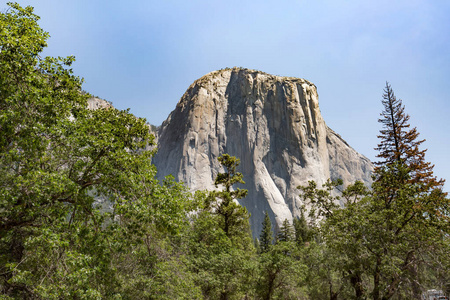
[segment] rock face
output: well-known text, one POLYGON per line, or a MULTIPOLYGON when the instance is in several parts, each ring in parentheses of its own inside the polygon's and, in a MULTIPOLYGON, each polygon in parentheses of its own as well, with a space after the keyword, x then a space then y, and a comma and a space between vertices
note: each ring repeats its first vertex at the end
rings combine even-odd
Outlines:
POLYGON ((303 79, 275 76, 252 70, 235 68, 212 72, 197 80, 190 86, 166 121, 162 125, 158 132, 158 152, 154 159, 159 178, 171 174, 178 180, 184 182, 192 189, 214 189, 213 183, 217 173, 223 171, 216 158, 225 153, 238 157, 242 161, 237 170, 243 173, 246 184, 239 187, 248 189, 248 196, 240 201, 251 214, 250 222, 254 236, 259 236, 265 211, 268 211, 273 223, 280 225, 286 219, 291 220, 300 215, 302 203, 297 185, 306 185, 309 180, 314 180, 320 185, 330 178, 342 178, 345 184, 360 180, 370 184, 372 167, 369 160, 355 151, 338 135, 327 127, 321 115, 318 103, 318 95, 315 85, 303 79))
POLYGON ((99 98, 93 97, 92 97, 87 100, 88 104, 88 108, 92 110, 104 108, 108 108, 112 107, 111 103, 105 100, 99 98))

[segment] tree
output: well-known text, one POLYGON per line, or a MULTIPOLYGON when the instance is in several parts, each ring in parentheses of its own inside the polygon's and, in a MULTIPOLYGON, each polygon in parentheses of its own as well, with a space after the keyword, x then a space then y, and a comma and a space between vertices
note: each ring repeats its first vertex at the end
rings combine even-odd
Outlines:
POLYGON ((257 293, 261 299, 287 299, 296 298, 303 294, 302 286, 302 282, 306 272, 306 268, 301 259, 301 255, 294 239, 294 233, 291 223, 286 219, 278 232, 276 244, 272 244, 273 235, 271 222, 268 214, 266 211, 262 231, 260 237, 261 249, 259 257, 259 275, 257 285, 257 293))
POLYGON ((264 220, 262 224, 263 228, 260 235, 260 239, 259 243, 260 247, 260 253, 264 253, 269 251, 271 246, 272 246, 273 236, 272 226, 270 218, 268 213, 266 210, 264 220))
POLYGON ((268 252, 261 253, 259 257, 259 275, 257 279, 257 294, 260 299, 298 299, 304 295, 302 284, 306 273, 306 267, 301 259, 300 253, 293 241, 281 241, 271 247, 268 252))
POLYGON ((294 239, 294 231, 292 226, 288 220, 286 219, 285 219, 282 224, 282 225, 279 230, 277 236, 277 242, 286 242, 293 241, 294 239))
POLYGON ((377 162, 371 191, 367 191, 360 182, 350 186, 341 195, 345 199, 343 208, 332 204, 337 200, 328 191, 330 186, 324 186, 326 190, 317 190, 314 183, 310 183, 309 187, 302 187, 303 195, 313 207, 312 211, 326 218, 320 222, 320 233, 330 253, 339 253, 333 261, 333 270, 342 270, 342 283, 348 282, 354 291, 354 295, 357 299, 368 297, 375 299, 408 298, 416 298, 420 296, 421 284, 425 282, 424 276, 419 271, 427 265, 436 264, 436 259, 443 266, 446 260, 441 249, 447 247, 449 231, 448 224, 450 202, 442 190, 443 180, 437 180, 432 174, 432 166, 423 160, 425 151, 420 151, 419 146, 423 141, 416 141, 418 134, 417 129, 407 130, 409 117, 404 112, 404 106, 396 99, 388 83, 383 98, 384 109, 380 121, 383 125, 380 137, 381 141, 377 148, 380 152, 379 156, 383 161, 377 162))
POLYGON ((295 234, 295 240, 298 246, 304 246, 306 242, 307 243, 311 241, 313 237, 313 231, 308 224, 303 210, 302 209, 300 218, 294 218, 293 223, 294 230, 295 234))
POLYGON ((364 260, 367 256, 367 250, 361 246, 363 240, 361 230, 367 230, 366 216, 363 211, 363 203, 364 199, 359 196, 365 192, 365 187, 359 182, 349 186, 342 192, 342 196, 334 196, 333 190, 342 184, 342 180, 328 181, 321 188, 317 188, 316 182, 310 181, 308 186, 298 186, 302 192, 301 196, 305 204, 311 204, 310 217, 315 221, 314 228, 310 229, 317 237, 311 243, 310 247, 305 247, 306 257, 306 263, 309 267, 307 279, 310 284, 309 288, 311 297, 325 299, 324 294, 329 299, 345 299, 351 297, 349 290, 353 288, 353 298, 362 299, 364 295, 364 260), (344 208, 338 205, 341 199, 345 204, 344 208), (321 294, 321 290, 326 291, 321 294))
MULTIPOLYGON (((22 8, 17 4, 10 4, 10 10, 0 14, 0 132, 0 247, 0 292, 4 297, 53 299, 72 298, 113 298, 123 294, 134 282, 126 282, 118 271, 129 270, 124 267, 124 260, 136 266, 136 271, 148 270, 146 281, 170 290, 169 281, 163 278, 176 278, 175 271, 182 275, 182 260, 170 259, 164 264, 159 256, 151 255, 146 261, 132 252, 141 253, 150 237, 150 243, 161 244, 167 235, 176 236, 185 223, 189 197, 178 185, 169 180, 161 183, 155 179, 156 169, 151 164, 152 151, 143 150, 154 142, 144 119, 137 118, 126 111, 120 111, 113 108, 89 110, 87 103, 88 95, 81 91, 82 80, 74 75, 69 67, 75 58, 41 58, 48 36, 38 25, 38 18, 31 7, 22 8), (155 270, 153 264, 143 265, 155 258, 162 273, 155 270), (103 210, 102 205, 112 209, 103 210)), ((142 279, 144 275, 128 274, 133 279, 142 279)), ((176 298, 182 298, 178 292, 171 294, 176 298)))
POLYGON ((136 299, 156 298, 161 299, 201 299, 201 290, 195 281, 196 277, 192 271, 189 259, 189 244, 186 237, 190 231, 190 225, 187 218, 187 213, 197 209, 197 202, 190 194, 185 186, 174 181, 173 177, 168 177, 160 184, 153 178, 155 184, 146 186, 151 189, 151 194, 146 193, 136 194, 136 198, 120 202, 115 208, 115 214, 121 222, 112 224, 108 228, 109 237, 116 243, 113 249, 111 263, 117 271, 117 282, 116 287, 117 293, 129 298, 136 299))
POLYGON ((419 146, 426 140, 418 140, 419 133, 415 127, 411 129, 409 122, 410 116, 405 113, 405 109, 401 99, 397 99, 390 85, 386 81, 382 102, 384 109, 381 114, 381 118, 378 120, 383 126, 378 137, 381 140, 376 149, 380 153, 376 156, 382 160, 375 162, 377 167, 375 171, 378 175, 382 174, 381 169, 387 166, 391 166, 397 163, 403 164, 409 168, 408 172, 409 182, 416 184, 420 184, 422 190, 427 191, 434 188, 438 188, 443 186, 444 180, 438 180, 433 175, 433 165, 425 160, 426 149, 420 151, 419 146))
POLYGON ((255 256, 256 252, 253 243, 248 219, 249 215, 246 209, 234 201, 245 197, 248 191, 237 188, 233 191, 233 185, 237 183, 244 183, 241 173, 237 172, 236 168, 239 164, 239 159, 229 155, 225 154, 217 158, 225 169, 225 173, 219 173, 215 179, 216 187, 222 185, 223 189, 219 191, 213 191, 201 193, 204 199, 202 208, 194 218, 191 233, 191 244, 190 248, 194 271, 197 275, 197 283, 201 288, 204 297, 208 299, 240 299, 252 296, 254 283, 252 277, 255 266, 255 256))
POLYGON ((229 238, 234 235, 239 235, 242 231, 242 226, 248 226, 248 219, 249 215, 245 207, 242 206, 235 202, 235 200, 244 198, 247 194, 247 190, 238 188, 236 190, 232 190, 232 186, 237 183, 244 183, 242 174, 236 171, 237 166, 241 163, 239 159, 228 154, 224 154, 217 159, 225 169, 226 172, 217 174, 215 181, 215 186, 223 185, 223 190, 211 192, 210 196, 213 200, 212 201, 216 207, 216 213, 222 217, 223 230, 229 238), (215 199, 219 201, 214 201, 215 199))
POLYGON ((261 299, 287 299, 296 298, 303 294, 302 289, 302 281, 305 275, 306 268, 301 259, 301 255, 294 240, 294 235, 292 226, 286 218, 278 234, 276 243, 272 245, 272 233, 270 219, 266 211, 263 229, 261 233, 261 241, 265 241, 265 248, 261 247, 261 252, 259 256, 259 275, 257 285, 257 293, 261 299))
MULTIPOLYGON (((382 101, 384 108, 379 121, 383 126, 379 136, 381 140, 376 150, 380 151, 378 157, 383 159, 376 163, 375 176, 375 181, 373 185, 374 199, 380 206, 381 212, 385 213, 385 217, 389 218, 387 231, 394 232, 390 244, 398 245, 400 236, 406 235, 409 239, 402 241, 402 245, 409 245, 407 252, 400 255, 399 259, 403 264, 401 275, 395 271, 388 287, 389 295, 393 294, 403 280, 409 280, 413 293, 412 297, 417 298, 421 293, 418 281, 418 266, 421 262, 417 259, 417 255, 426 254, 421 251, 429 250, 432 245, 427 245, 427 241, 434 239, 430 235, 440 236, 440 232, 431 229, 437 229, 431 220, 448 209, 446 195, 442 190, 444 180, 438 180, 433 174, 433 165, 425 160, 425 151, 418 148, 426 140, 418 140, 419 133, 416 128, 410 129, 409 116, 405 112, 405 108, 401 100, 396 98, 390 84, 386 83, 382 101), (411 237, 418 231, 422 232, 422 236, 411 237), (394 210, 395 214, 389 213, 394 210)), ((376 270, 380 270, 381 258, 383 254, 379 253, 376 270)), ((375 297, 379 297, 378 279, 375 283, 375 297)), ((444 216, 440 221, 446 221, 444 216)), ((374 277, 379 278, 381 273, 374 277)))

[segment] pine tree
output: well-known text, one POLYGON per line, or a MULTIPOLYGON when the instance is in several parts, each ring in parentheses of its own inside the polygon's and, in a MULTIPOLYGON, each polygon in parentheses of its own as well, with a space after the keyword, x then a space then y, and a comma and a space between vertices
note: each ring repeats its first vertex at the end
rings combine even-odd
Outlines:
POLYGON ((250 289, 252 283, 251 276, 254 265, 253 257, 256 253, 253 243, 249 222, 249 214, 245 207, 241 206, 236 200, 245 197, 247 190, 232 187, 237 183, 244 183, 242 174, 236 171, 240 161, 236 157, 224 154, 217 159, 225 169, 222 173, 217 174, 215 182, 216 187, 222 186, 221 190, 212 191, 207 194, 205 201, 205 209, 194 218, 193 229, 193 245, 192 249, 194 269, 200 274, 198 283, 201 287, 204 299, 243 299, 250 289))
POLYGON ((261 252, 259 256, 259 273, 256 289, 257 299, 297 299, 301 293, 300 282, 302 282, 306 267, 299 258, 300 256, 299 248, 296 247, 293 234, 293 229, 287 218, 283 223, 278 236, 277 243, 272 244, 272 233, 270 219, 266 211, 263 226, 263 230, 261 233, 261 240, 266 239, 266 248, 261 247, 261 252))
POLYGON ((229 237, 242 231, 243 227, 247 227, 249 215, 246 208, 236 203, 235 200, 244 198, 247 194, 247 190, 238 188, 232 191, 232 186, 237 183, 244 183, 242 173, 236 171, 237 166, 240 164, 240 160, 237 158, 228 154, 224 154, 217 159, 226 170, 226 172, 217 174, 215 181, 215 186, 222 185, 224 186, 224 190, 211 192, 211 197, 219 200, 217 207, 216 213, 223 217, 223 229, 227 236, 229 237))
POLYGON ((443 180, 437 180, 432 173, 433 166, 424 160, 425 150, 418 149, 424 140, 418 140, 419 134, 416 129, 410 129, 409 119, 401 100, 397 100, 389 84, 387 82, 382 101, 384 108, 379 121, 384 125, 379 136, 381 140, 378 146, 380 162, 376 162, 375 179, 369 192, 358 182, 344 190, 342 197, 347 200, 344 207, 331 205, 333 197, 324 190, 318 190, 313 182, 307 187, 299 187, 303 192, 303 198, 311 204, 311 211, 324 218, 320 223, 319 233, 324 242, 323 246, 333 257, 327 263, 331 270, 343 275, 341 282, 353 289, 355 299, 419 299, 421 285, 428 281, 437 286, 438 281, 430 278, 441 273, 446 273, 448 269, 448 238, 450 231, 448 226, 450 202, 442 190, 443 180), (430 276, 423 273, 423 265, 433 265, 435 273, 430 276))
POLYGON ((378 147, 374 149, 379 151, 378 157, 382 161, 375 162, 376 166, 375 171, 377 175, 377 180, 380 181, 381 169, 387 167, 391 167, 395 164, 404 164, 408 169, 407 178, 403 178, 402 181, 406 180, 411 183, 419 184, 422 191, 427 191, 434 188, 438 188, 443 186, 444 180, 438 180, 433 175, 433 165, 429 162, 425 162, 425 154, 427 150, 420 150, 419 147, 425 140, 418 140, 419 134, 415 127, 411 129, 409 122, 410 116, 405 113, 405 109, 401 99, 397 99, 389 83, 386 81, 382 102, 384 109, 381 114, 381 118, 378 120, 383 126, 378 136, 381 140, 378 147))
POLYGON ((277 242, 288 242, 294 240, 294 231, 292 226, 288 220, 286 218, 283 222, 281 227, 277 235, 277 242))
POLYGON ((302 209, 300 218, 295 218, 293 224, 294 229, 295 233, 295 240, 297 244, 297 245, 301 246, 310 241, 312 237, 312 232, 307 223, 303 210, 302 209))
POLYGON ((266 210, 264 220, 262 224, 263 228, 260 235, 260 249, 261 253, 264 253, 269 251, 272 244, 273 238, 272 224, 269 215, 267 211, 266 210))
MULTIPOLYGON (((428 228, 436 227, 435 221, 429 222, 444 211, 448 200, 442 190, 444 180, 438 180, 433 174, 433 165, 425 160, 426 149, 421 151, 419 147, 425 140, 418 140, 419 134, 416 128, 411 128, 408 122, 410 118, 405 112, 405 107, 400 99, 396 98, 390 84, 386 83, 382 103, 384 107, 379 120, 383 127, 378 138, 382 139, 375 149, 379 151, 378 157, 381 161, 376 162, 375 175, 375 181, 372 187, 375 205, 379 205, 377 214, 384 219, 385 224, 378 226, 385 227, 379 232, 386 232, 378 238, 385 245, 383 253, 378 253, 376 257, 376 275, 374 279, 374 298, 378 299, 381 295, 381 290, 387 291, 382 297, 390 297, 399 290, 400 281, 409 281, 409 290, 412 291, 411 297, 416 298, 420 297, 420 288, 418 282, 418 268, 421 261, 416 258, 419 254, 423 256, 425 249, 433 249, 427 242, 431 237, 427 232, 428 228), (403 271, 401 275, 395 272, 385 277, 391 276, 390 282, 385 282, 386 286, 382 288, 381 278, 382 256, 391 255, 402 263, 398 268, 403 271), (405 251, 393 250, 401 244, 405 251)), ((440 235, 439 230, 433 235, 440 235)))
POLYGON ((400 99, 397 99, 390 85, 386 83, 382 103, 384 107, 379 120, 383 127, 378 136, 381 140, 376 149, 381 152, 376 156, 382 160, 376 162, 375 175, 376 180, 373 187, 376 197, 379 201, 384 202, 385 208, 394 208, 398 214, 403 210, 404 224, 408 223, 417 216, 432 216, 441 215, 441 208, 446 195, 442 190, 444 184, 444 180, 436 178, 433 174, 434 165, 425 161, 425 154, 427 150, 420 150, 419 146, 426 140, 418 140, 419 133, 415 127, 410 130, 409 115, 405 113, 405 107, 400 99))

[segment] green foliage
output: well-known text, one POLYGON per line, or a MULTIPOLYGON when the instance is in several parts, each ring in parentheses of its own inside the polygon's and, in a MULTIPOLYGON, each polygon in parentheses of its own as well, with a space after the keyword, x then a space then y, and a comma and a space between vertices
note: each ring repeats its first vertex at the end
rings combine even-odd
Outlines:
MULTIPOLYGON (((152 213, 144 201, 139 201, 133 205, 122 204, 121 210, 125 213, 121 216, 121 223, 114 226, 115 232, 116 250, 114 251, 112 263, 117 270, 117 277, 120 294, 127 299, 201 299, 201 292, 195 282, 195 277, 191 270, 191 263, 188 256, 188 245, 185 241, 189 226, 188 222, 180 220, 175 227, 170 226, 162 227, 156 218, 164 215, 152 213)), ((189 199, 181 185, 177 184, 178 192, 171 192, 172 185, 165 185, 161 191, 170 186, 170 189, 160 194, 161 200, 166 203, 162 198, 173 199, 182 205, 189 199)), ((163 217, 169 217, 176 218, 177 214, 181 214, 183 210, 179 207, 174 215, 169 213, 163 217)))
MULTIPOLYGON (((374 194, 373 198, 378 211, 387 221, 385 230, 392 235, 386 237, 391 247, 383 247, 384 252, 392 253, 399 262, 396 270, 391 271, 388 277, 390 281, 385 289, 382 282, 375 282, 374 297, 383 296, 381 291, 388 290, 386 294, 390 296, 398 292, 410 297, 417 298, 421 295, 418 270, 421 264, 429 263, 417 256, 428 257, 435 249, 442 237, 448 234, 448 229, 442 230, 442 225, 448 223, 449 201, 442 189, 444 181, 433 176, 433 165, 425 161, 425 150, 418 149, 424 140, 418 140, 419 133, 416 128, 410 129, 409 119, 401 100, 396 98, 390 85, 386 83, 382 103, 384 108, 379 121, 383 126, 379 137, 381 141, 377 149, 381 151, 378 156, 382 161, 378 162, 375 171, 375 181, 372 187, 374 194), (411 295, 401 291, 401 285, 410 287, 411 295)), ((383 275, 378 269, 383 265, 379 258, 376 264, 376 277, 383 275)), ((385 255, 379 252, 377 257, 385 255)))
POLYGON ((262 224, 263 228, 260 235, 259 245, 261 254, 269 251, 273 243, 273 237, 272 224, 268 213, 266 210, 264 220, 262 224))
MULTIPOLYGON (((327 218, 320 222, 319 232, 322 239, 321 250, 328 254, 322 257, 322 267, 330 269, 326 275, 318 273, 315 278, 323 285, 333 282, 333 288, 337 294, 347 293, 350 287, 353 291, 353 297, 358 299, 366 297, 377 299, 396 297, 412 298, 421 293, 420 288, 414 292, 414 282, 423 282, 425 275, 418 272, 428 264, 436 264, 430 258, 443 262, 442 250, 446 247, 448 231, 443 231, 442 223, 434 219, 414 212, 414 207, 419 196, 418 191, 414 186, 398 179, 407 177, 408 168, 394 165, 384 170, 383 182, 375 182, 370 193, 359 183, 349 186, 343 193, 343 198, 347 200, 344 207, 338 207, 328 211, 329 203, 335 199, 330 194, 326 200, 322 191, 316 198, 313 205, 324 206, 315 210, 320 212, 327 211, 327 218), (396 190, 395 198, 385 197, 386 189, 379 187, 385 184, 396 190), (332 280, 329 274, 339 274, 339 277, 332 280)), ((311 262, 316 264, 321 260, 311 262)), ((313 196, 314 192, 308 195, 313 196)))
POLYGON ((242 231, 242 227, 249 227, 248 222, 249 214, 245 207, 238 204, 235 200, 244 198, 247 194, 247 190, 237 188, 232 191, 232 186, 237 183, 244 183, 242 174, 236 171, 237 166, 240 164, 240 160, 227 154, 225 154, 217 158, 226 171, 223 173, 218 173, 215 182, 217 188, 220 184, 225 188, 220 191, 214 191, 210 192, 209 203, 214 212, 220 216, 221 224, 224 231, 228 237, 238 236, 249 230, 242 231))
POLYGON ((295 239, 295 235, 293 227, 287 219, 285 219, 282 224, 282 225, 279 230, 277 236, 277 243, 280 242, 289 242, 294 240, 295 239))
POLYGON ((155 178, 156 170, 151 161, 154 151, 147 151, 154 138, 144 120, 114 108, 87 110, 88 95, 81 90, 82 79, 74 76, 70 67, 75 58, 41 58, 49 35, 39 27, 32 8, 10 3, 10 10, 0 14, 0 166, 0 291, 2 299, 411 299, 420 297, 421 288, 440 287, 449 293, 450 255, 449 200, 442 190, 443 182, 433 177, 433 166, 424 159, 425 150, 420 150, 417 129, 410 129, 404 107, 387 83, 383 100, 381 141, 377 148, 380 152, 371 191, 360 182, 349 185, 338 197, 335 191, 342 184, 342 180, 328 181, 319 189, 314 181, 300 188, 304 202, 310 205, 308 222, 303 214, 291 224, 285 219, 278 233, 276 244, 272 244, 273 234, 269 216, 266 212, 257 253, 251 236, 248 211, 236 202, 246 196, 247 191, 234 186, 244 182, 242 174, 236 171, 240 160, 226 153, 218 158, 225 171, 217 175, 215 185, 223 190, 197 192, 193 195, 170 176, 161 182, 155 178))
POLYGON ((295 240, 297 244, 297 246, 304 246, 304 245, 312 240, 314 236, 314 231, 308 223, 303 211, 302 209, 300 218, 294 218, 293 223, 294 230, 295 234, 295 240))
POLYGON ((306 267, 302 261, 300 252, 293 241, 280 241, 271 247, 268 251, 260 254, 259 261, 259 275, 257 285, 257 291, 258 299, 301 299, 307 296, 303 287, 303 282, 306 271, 306 267))
MULTIPOLYGON (((409 117, 404 112, 404 107, 395 97, 388 83, 383 102, 385 109, 380 120, 383 125, 380 136, 382 140, 377 149, 381 151, 379 157, 384 159, 375 170, 374 182, 370 191, 359 182, 349 186, 342 192, 342 207, 337 204, 341 199, 332 195, 331 190, 338 184, 326 183, 323 190, 317 189, 315 183, 311 182, 305 187, 300 187, 304 199, 312 205, 311 213, 319 223, 319 232, 323 242, 320 247, 327 255, 323 261, 329 268, 329 274, 340 271, 339 285, 333 284, 336 294, 342 295, 351 288, 355 299, 369 298, 374 299, 415 299, 419 298, 426 284, 430 284, 429 288, 442 284, 442 277, 435 274, 444 274, 448 268, 447 259, 449 230, 448 226, 449 200, 441 190, 443 182, 432 176, 432 166, 424 161, 424 151, 420 151, 418 147, 423 141, 416 141, 418 134, 416 129, 407 131, 409 117), (440 265, 438 269, 430 270, 430 265, 440 265)), ((331 283, 330 278, 322 277, 321 281, 331 283)))
POLYGON ((317 184, 313 181, 309 181, 307 186, 298 186, 297 188, 301 190, 301 196, 304 202, 312 204, 309 214, 309 216, 312 220, 314 222, 323 217, 328 217, 332 215, 333 211, 339 207, 338 202, 341 198, 338 196, 332 196, 334 189, 339 186, 343 183, 341 179, 336 180, 332 181, 329 178, 326 183, 323 184, 323 189, 317 188, 317 184))
POLYGON ((254 290, 252 278, 256 262, 255 257, 256 253, 252 239, 248 220, 249 216, 245 208, 234 202, 234 199, 242 198, 248 191, 240 190, 232 191, 232 185, 236 183, 243 183, 242 174, 235 172, 240 160, 225 154, 218 159, 226 168, 227 172, 217 174, 216 184, 222 184, 225 188, 221 191, 197 193, 197 197, 203 198, 203 207, 193 218, 189 244, 190 256, 193 271, 196 275, 196 283, 201 288, 203 297, 207 299, 240 299, 252 295, 254 290))
POLYGON ((164 295, 158 298, 197 299, 190 270, 183 253, 187 252, 178 240, 187 226, 187 212, 195 207, 184 187, 169 178, 161 183, 155 179, 156 169, 151 164, 152 151, 142 150, 154 142, 144 120, 136 118, 127 111, 112 109, 87 110, 87 96, 81 92, 81 80, 68 68, 75 58, 41 58, 40 54, 45 46, 48 35, 37 24, 38 18, 31 7, 23 8, 16 4, 11 4, 11 9, 0 15, 0 160, 0 292, 6 297, 18 298, 59 299, 73 298, 78 299, 127 298, 147 298, 151 295, 164 295))
POLYGON ((208 214, 201 214, 195 220, 191 240, 191 256, 190 260, 196 277, 196 284, 201 287, 204 298, 209 299, 219 299, 225 297, 232 299, 240 299, 246 294, 251 293, 251 278, 254 267, 254 257, 255 253, 251 243, 251 239, 249 239, 250 244, 244 248, 240 244, 236 245, 227 237, 225 233, 218 225, 217 220, 214 215, 208 214))
POLYGON ((255 258, 256 252, 253 244, 248 220, 249 215, 245 208, 234 202, 234 199, 239 199, 246 195, 247 191, 238 189, 232 192, 232 185, 236 183, 243 183, 242 175, 235 170, 240 160, 225 154, 218 159, 226 169, 227 173, 218 173, 215 184, 222 184, 225 188, 221 191, 215 191, 203 194, 204 200, 204 208, 193 219, 190 242, 191 260, 194 272, 197 276, 197 284, 201 287, 204 299, 242 299, 253 294, 253 282, 252 278, 256 263, 255 258))

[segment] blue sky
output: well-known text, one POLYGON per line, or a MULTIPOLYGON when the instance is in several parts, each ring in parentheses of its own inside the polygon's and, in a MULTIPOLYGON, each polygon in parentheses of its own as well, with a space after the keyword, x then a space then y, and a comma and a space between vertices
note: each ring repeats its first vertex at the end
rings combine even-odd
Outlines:
MULTIPOLYGON (((131 112, 155 125, 161 124, 193 81, 211 71, 227 67, 240 66, 278 75, 299 77, 312 81, 318 88, 320 108, 327 125, 340 134, 352 147, 372 160, 376 159, 377 134, 381 127, 377 120, 382 109, 381 99, 385 82, 389 81, 397 97, 402 99, 412 125, 417 127, 421 137, 427 140, 422 146, 428 149, 426 159, 434 164, 436 176, 450 180, 449 138, 450 95, 450 0, 369 1, 362 0, 346 1, 290 1, 286 0, 270 1, 211 1, 133 0, 129 1, 101 0, 29 0, 17 2, 23 6, 30 4, 41 18, 40 24, 51 36, 45 55, 58 56, 76 55, 77 61, 74 67, 75 73, 85 79, 84 90, 110 101, 119 109, 131 108, 131 112)), ((7 1, 0 0, 0 9, 4 11, 7 1)))

